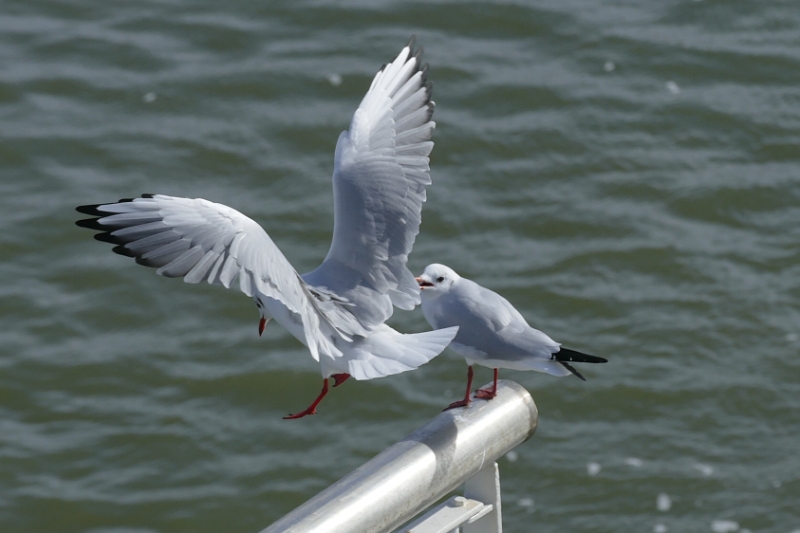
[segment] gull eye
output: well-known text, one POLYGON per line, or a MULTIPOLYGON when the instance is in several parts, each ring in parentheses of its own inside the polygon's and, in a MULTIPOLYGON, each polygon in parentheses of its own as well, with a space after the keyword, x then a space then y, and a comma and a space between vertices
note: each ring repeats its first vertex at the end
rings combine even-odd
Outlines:
POLYGON ((440 283, 441 282, 443 282, 445 278, 443 276, 439 276, 441 277, 438 277, 436 281, 440 283))

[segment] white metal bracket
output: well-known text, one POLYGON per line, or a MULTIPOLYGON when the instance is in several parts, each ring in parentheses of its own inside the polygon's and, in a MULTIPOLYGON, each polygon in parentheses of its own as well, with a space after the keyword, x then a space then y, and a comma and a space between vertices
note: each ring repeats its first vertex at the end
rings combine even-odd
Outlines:
POLYGON ((464 533, 502 533, 499 473, 497 463, 492 463, 481 470, 466 481, 465 486, 465 495, 453 497, 397 532, 408 533, 446 533, 457 531, 464 533))

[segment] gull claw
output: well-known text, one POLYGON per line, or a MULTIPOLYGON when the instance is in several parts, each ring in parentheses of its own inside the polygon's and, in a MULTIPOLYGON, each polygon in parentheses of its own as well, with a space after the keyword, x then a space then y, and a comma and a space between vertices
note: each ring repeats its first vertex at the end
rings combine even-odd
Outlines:
POLYGON ((496 391, 489 389, 478 389, 475 393, 475 398, 479 399, 490 400, 496 396, 496 391))
POLYGON ((447 411, 456 408, 463 407, 467 407, 470 403, 470 399, 468 398, 466 399, 460 400, 452 403, 442 411, 447 411))
POLYGON ((310 415, 315 415, 317 410, 313 408, 309 408, 299 413, 287 415, 282 418, 286 420, 291 419, 297 419, 310 415))

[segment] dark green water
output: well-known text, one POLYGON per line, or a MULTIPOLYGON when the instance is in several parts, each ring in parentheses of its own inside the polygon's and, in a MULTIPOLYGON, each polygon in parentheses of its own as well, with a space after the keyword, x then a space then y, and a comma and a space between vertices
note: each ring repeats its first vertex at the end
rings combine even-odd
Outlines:
MULTIPOLYGON (((2 2, 0 35, 0 532, 247 532, 261 529, 429 419, 462 392, 466 365, 450 351, 413 373, 336 388, 315 417, 285 422, 280 416, 307 406, 320 387, 319 369, 301 345, 272 323, 260 340, 253 302, 236 292, 164 279, 118 255, 74 225, 74 206, 153 192, 211 199, 235 207, 261 223, 301 273, 316 267, 327 251, 332 225, 331 172, 334 146, 375 73, 415 33, 426 49, 437 102, 433 178, 410 268, 440 261, 507 296, 534 325, 570 347, 610 358, 609 365, 582 368, 589 381, 510 371, 501 374, 531 389, 542 415, 536 436, 501 462, 506 532, 706 532, 721 531, 800 532, 800 6, 797 2, 593 0, 522 2, 124 2, 27 0, 2 2)), ((397 312, 391 324, 406 332, 428 328, 419 312, 397 312)), ((490 370, 478 369, 478 383, 489 381, 490 370)))

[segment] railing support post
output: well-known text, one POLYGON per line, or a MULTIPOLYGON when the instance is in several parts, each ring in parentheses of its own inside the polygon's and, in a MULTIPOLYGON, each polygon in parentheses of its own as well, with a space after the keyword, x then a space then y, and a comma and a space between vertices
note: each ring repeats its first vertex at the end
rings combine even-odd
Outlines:
POLYGON ((464 498, 480 501, 486 505, 492 505, 492 510, 474 521, 467 522, 462 528, 462 533, 502 533, 501 501, 499 471, 498 464, 494 461, 465 482, 464 498))

